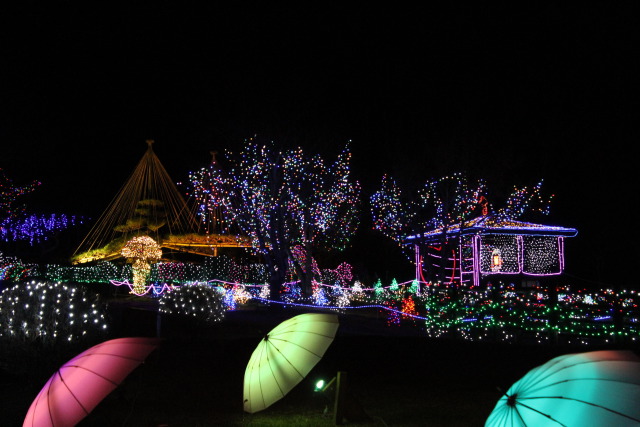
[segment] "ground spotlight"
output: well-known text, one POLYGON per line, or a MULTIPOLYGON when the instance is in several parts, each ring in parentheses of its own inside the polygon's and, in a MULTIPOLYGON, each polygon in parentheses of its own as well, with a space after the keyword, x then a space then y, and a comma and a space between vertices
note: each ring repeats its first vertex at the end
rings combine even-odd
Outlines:
POLYGON ((315 384, 314 392, 324 393, 326 391, 330 388, 332 387, 336 380, 336 377, 333 377, 328 383, 323 379, 318 380, 315 384))

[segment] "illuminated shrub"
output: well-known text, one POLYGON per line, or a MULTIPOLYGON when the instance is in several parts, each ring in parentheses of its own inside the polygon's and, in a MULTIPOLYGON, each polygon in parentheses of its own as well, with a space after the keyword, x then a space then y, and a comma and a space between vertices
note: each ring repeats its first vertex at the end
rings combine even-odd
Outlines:
POLYGON ((5 257, 0 251, 0 280, 4 281, 17 282, 25 280, 30 276, 34 276, 38 274, 38 266, 34 264, 26 264, 14 257, 5 257))
POLYGON ((0 293, 0 338, 4 340, 28 342, 36 342, 47 345, 61 341, 72 342, 98 335, 105 334, 107 327, 104 311, 99 303, 97 294, 90 295, 84 288, 56 283, 29 282, 21 283, 6 289, 0 293))
POLYGON ((206 323, 211 323, 221 321, 224 317, 226 309, 224 302, 225 294, 218 289, 205 284, 194 284, 175 288, 163 295, 160 301, 160 312, 174 315, 185 316, 206 323))

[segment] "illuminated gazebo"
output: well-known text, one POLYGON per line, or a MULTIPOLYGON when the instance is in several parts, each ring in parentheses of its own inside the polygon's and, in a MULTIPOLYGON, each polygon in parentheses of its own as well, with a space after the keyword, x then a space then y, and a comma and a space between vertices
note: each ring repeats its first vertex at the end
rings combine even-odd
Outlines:
POLYGON ((420 234, 407 236, 402 243, 411 245, 415 254, 416 278, 425 281, 478 286, 496 277, 505 276, 557 276, 564 272, 564 238, 577 236, 577 229, 538 224, 501 218, 494 215, 485 215, 444 228, 433 229, 420 234))

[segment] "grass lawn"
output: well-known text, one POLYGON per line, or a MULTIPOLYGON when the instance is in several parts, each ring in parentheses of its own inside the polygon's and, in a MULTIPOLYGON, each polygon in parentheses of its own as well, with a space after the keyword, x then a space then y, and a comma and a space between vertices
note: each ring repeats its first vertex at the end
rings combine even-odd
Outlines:
MULTIPOLYGON (((313 391, 316 379, 330 380, 338 371, 347 372, 352 407, 360 410, 363 419, 348 420, 347 425, 380 426, 482 426, 503 391, 532 368, 557 355, 596 349, 583 347, 577 348, 451 341, 426 338, 418 325, 390 327, 374 313, 367 315, 352 312, 340 315, 340 326, 336 338, 321 361, 299 385, 283 399, 261 412, 249 415, 242 410, 243 375, 247 362, 262 336, 284 319, 302 313, 297 309, 273 310, 254 308, 228 312, 224 320, 211 327, 200 327, 176 318, 163 318, 160 323, 160 333, 164 340, 159 348, 89 415, 80 425, 89 426, 334 426, 333 404, 329 398, 313 391)), ((29 406, 52 372, 25 376, 3 371, 0 383, 0 412, 3 426, 21 425, 29 406)), ((124 304, 114 307, 112 338, 123 336, 155 336, 157 332, 156 313, 143 303, 137 306, 124 304)))

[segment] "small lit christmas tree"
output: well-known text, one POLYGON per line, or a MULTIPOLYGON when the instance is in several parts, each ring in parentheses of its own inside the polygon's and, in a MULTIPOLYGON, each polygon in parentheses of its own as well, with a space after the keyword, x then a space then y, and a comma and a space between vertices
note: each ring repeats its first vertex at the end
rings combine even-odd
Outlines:
POLYGON ((362 287, 362 285, 360 281, 356 280, 353 285, 352 288, 351 292, 352 294, 352 298, 355 300, 362 300, 364 296, 364 291, 362 287))
POLYGON ((268 299, 270 295, 270 290, 269 285, 270 284, 266 283, 260 287, 259 298, 264 299, 268 299))
POLYGON ((413 294, 417 294, 419 291, 419 283, 418 281, 414 279, 408 289, 408 293, 409 292, 413 294))
POLYGON ((329 302, 324 290, 317 282, 313 281, 313 291, 312 298, 314 302, 314 304, 319 305, 327 305, 329 302))
POLYGON ((379 301, 384 298, 385 293, 386 293, 384 288, 383 287, 380 279, 378 279, 374 284, 374 296, 377 301, 379 301))
POLYGON ((415 306, 415 302, 411 294, 410 294, 402 300, 402 307, 401 312, 402 310, 403 316, 402 314, 403 319, 413 319, 412 315, 417 317, 418 313, 415 306))
POLYGON ((397 280, 394 278, 391 283, 389 287, 389 291, 394 294, 397 294, 399 290, 399 286, 397 280))

